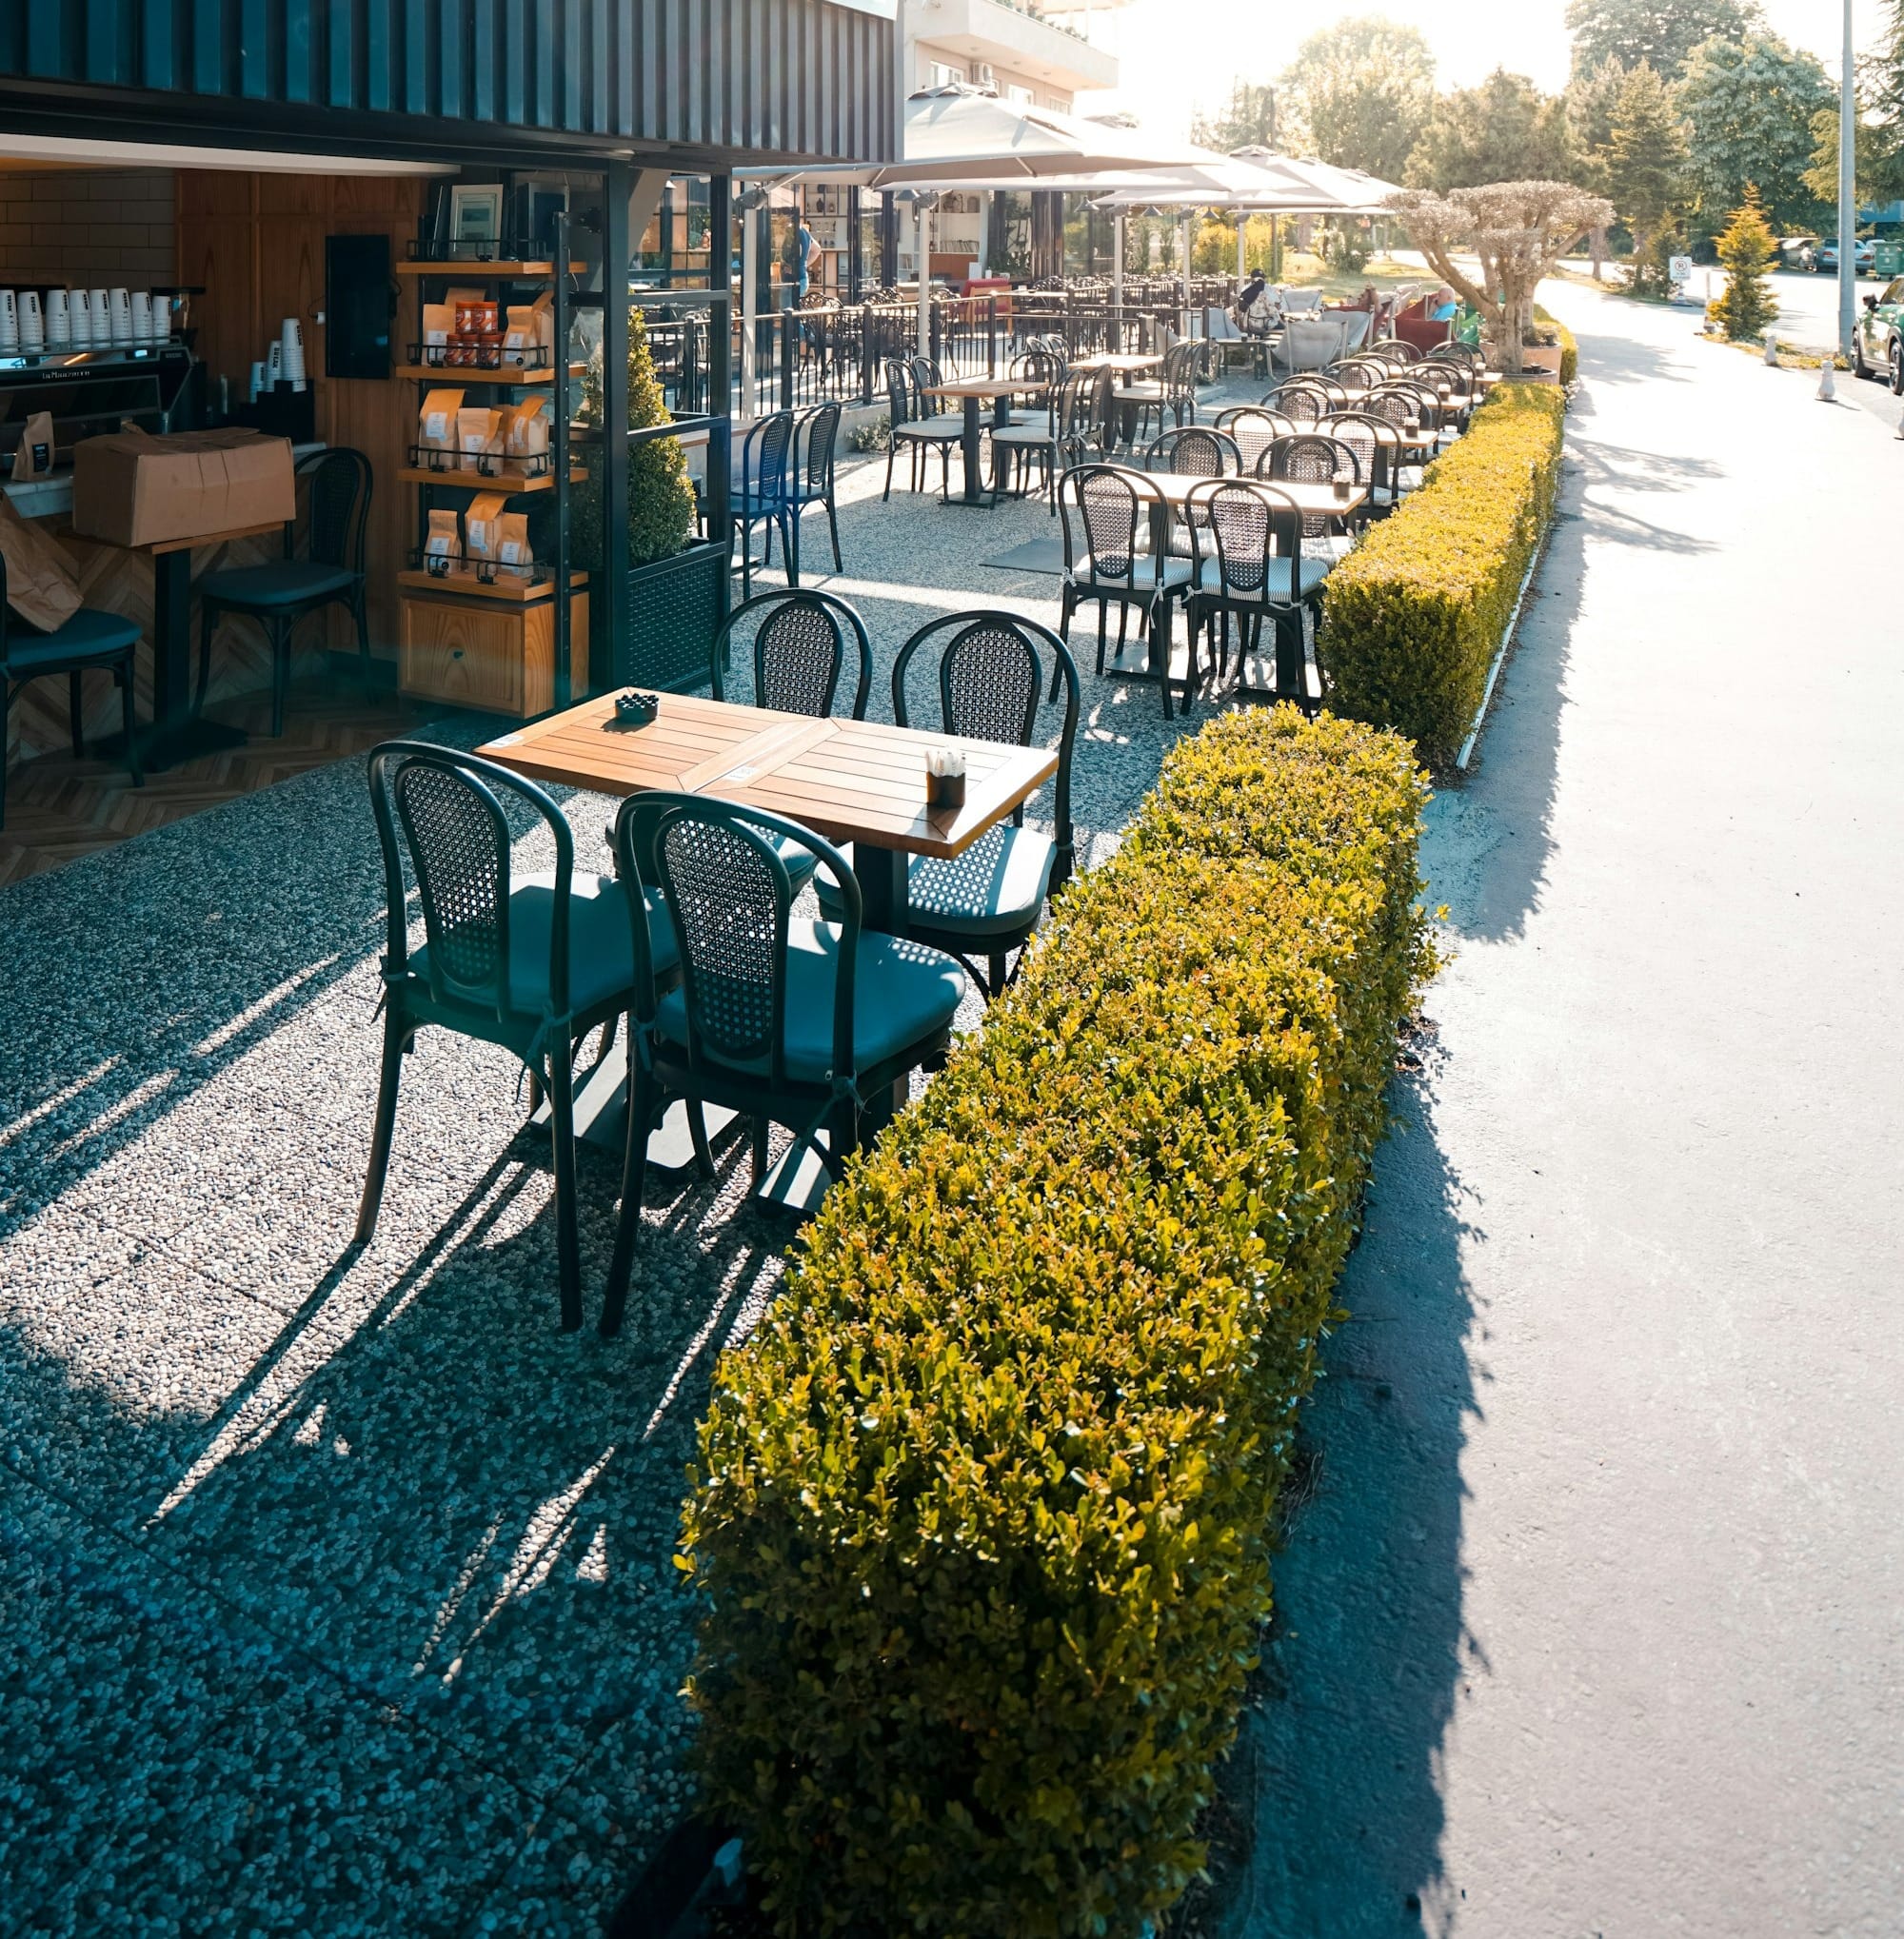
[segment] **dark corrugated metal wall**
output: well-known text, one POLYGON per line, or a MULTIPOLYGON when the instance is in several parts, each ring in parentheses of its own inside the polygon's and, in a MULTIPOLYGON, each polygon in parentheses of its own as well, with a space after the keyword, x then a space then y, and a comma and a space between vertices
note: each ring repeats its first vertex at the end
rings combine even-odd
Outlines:
POLYGON ((0 79, 55 84, 69 109, 91 86, 194 98, 175 105, 216 126, 268 129, 270 107, 369 116, 481 124, 550 141, 754 151, 776 157, 879 159, 891 150, 891 21, 823 0, 0 0, 0 79))

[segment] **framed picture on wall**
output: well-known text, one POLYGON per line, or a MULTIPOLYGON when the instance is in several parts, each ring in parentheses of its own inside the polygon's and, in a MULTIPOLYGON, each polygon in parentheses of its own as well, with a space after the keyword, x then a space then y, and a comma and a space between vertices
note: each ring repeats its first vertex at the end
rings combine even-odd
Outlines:
POLYGON ((450 224, 452 245, 461 252, 475 254, 497 244, 501 235, 504 190, 501 185, 456 185, 451 189, 450 224))

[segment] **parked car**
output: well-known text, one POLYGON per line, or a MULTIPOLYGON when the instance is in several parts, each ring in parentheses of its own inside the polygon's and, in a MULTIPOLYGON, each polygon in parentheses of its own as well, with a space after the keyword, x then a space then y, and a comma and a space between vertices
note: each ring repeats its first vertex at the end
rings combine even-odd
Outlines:
POLYGON ((1867 295, 1854 324, 1853 334, 1853 361, 1854 375, 1862 377, 1887 373, 1893 392, 1904 396, 1904 276, 1893 280, 1877 296, 1867 295))
MULTIPOLYGON (((1835 240, 1818 242, 1810 252, 1809 267, 1819 273, 1835 275, 1838 266, 1838 247, 1835 240)), ((1875 245, 1870 238, 1855 241, 1854 251, 1854 274, 1871 274, 1874 271, 1875 245)))

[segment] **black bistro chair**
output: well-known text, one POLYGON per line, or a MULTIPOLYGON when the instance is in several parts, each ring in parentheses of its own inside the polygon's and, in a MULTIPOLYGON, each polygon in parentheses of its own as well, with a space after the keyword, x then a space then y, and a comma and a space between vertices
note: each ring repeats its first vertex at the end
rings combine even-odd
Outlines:
POLYGON ((120 691, 127 762, 135 787, 144 785, 138 754, 134 688, 134 659, 141 635, 137 623, 99 609, 80 607, 50 634, 30 630, 9 611, 6 561, 0 554, 0 826, 5 826, 6 760, 11 702, 18 690, 32 680, 65 673, 69 680, 69 728, 74 758, 84 758, 82 674, 94 669, 110 672, 120 691))
MULTIPOLYGON (((575 872, 572 833, 557 802, 534 783, 486 759, 427 743, 401 741, 381 744, 369 756, 369 783, 386 876, 385 1025, 380 1089, 356 1237, 361 1245, 373 1237, 388 1167, 403 1059, 420 1029, 432 1024, 506 1047, 529 1072, 532 1109, 539 1106, 545 1084, 551 1106, 560 1304, 564 1331, 582 1325, 572 1103, 574 1046, 597 1026, 615 1024, 639 998, 652 1007, 655 982, 676 978, 678 958, 672 930, 655 897, 637 906, 618 880, 575 872), (515 878, 505 801, 511 800, 531 809, 554 837, 554 871, 515 878), (421 906, 426 942, 410 953, 404 861, 407 850, 421 906)), ((704 1164, 707 1157, 698 1115, 690 1114, 704 1164)))
POLYGON ((297 623, 309 613, 335 603, 347 605, 356 623, 361 668, 367 686, 371 666, 366 603, 365 541, 372 486, 372 464, 361 450, 335 448, 309 455, 297 465, 296 477, 308 483, 306 556, 298 557, 296 522, 286 524, 283 560, 260 565, 226 568, 207 575, 196 584, 201 605, 200 657, 194 713, 203 711, 208 684, 211 643, 220 613, 245 613, 258 621, 267 632, 272 651, 272 737, 281 736, 290 665, 290 642, 297 623))
POLYGON ((799 584, 801 516, 812 505, 823 506, 827 517, 835 571, 843 570, 836 507, 836 455, 843 407, 838 402, 825 402, 797 414, 790 469, 792 556, 791 584, 799 584))
POLYGON ((1162 701, 1165 719, 1171 714, 1168 665, 1172 603, 1188 595, 1193 567, 1189 561, 1168 555, 1169 505, 1155 483, 1143 474, 1115 465, 1075 466, 1061 477, 1058 497, 1064 549, 1060 634, 1068 645, 1070 622, 1080 605, 1095 601, 1100 610, 1096 673, 1104 673, 1108 607, 1116 603, 1120 612, 1120 649, 1123 645, 1128 615, 1134 608, 1142 616, 1154 661, 1163 662, 1162 701))
POLYGON ((949 461, 951 452, 962 440, 962 418, 930 414, 917 387, 909 366, 902 360, 888 360, 885 366, 885 382, 888 404, 888 458, 883 502, 890 501, 894 461, 900 447, 908 449, 913 491, 922 490, 928 465, 928 454, 936 448, 942 460, 942 498, 949 498, 949 461))
POLYGON ((1070 798, 1072 762, 1081 706, 1081 683, 1075 662, 1063 641, 1042 624, 1003 611, 982 610, 942 617, 915 631, 897 655, 892 681, 894 722, 910 726, 905 688, 907 670, 918 653, 938 646, 939 725, 947 736, 1033 745, 1044 679, 1041 652, 1052 660, 1052 690, 1062 697, 1051 834, 1025 828, 1022 807, 954 859, 915 858, 908 869, 908 936, 959 958, 991 999, 1007 986, 1007 956, 1021 949, 1038 927, 1049 898, 1069 879, 1075 861, 1070 798), (986 974, 980 979, 976 961, 986 960, 986 974))
POLYGON ((656 791, 627 799, 616 818, 614 842, 620 874, 664 902, 667 935, 679 942, 679 985, 657 997, 660 958, 644 960, 657 928, 624 918, 636 960, 629 1014, 630 1097, 621 1210, 600 1330, 610 1336, 620 1329, 642 1210, 648 1138, 657 1116, 673 1097, 720 1105, 750 1118, 756 1182, 764 1172, 768 1125, 783 1123, 838 1177, 860 1138, 865 1102, 944 1052, 965 984, 952 958, 916 941, 864 931, 858 880, 838 849, 789 819, 700 796, 656 791), (795 918, 796 888, 781 855, 788 842, 805 846, 838 900, 838 920, 795 918))
MULTIPOLYGON (((1192 488, 1190 531, 1197 549, 1196 582, 1186 608, 1195 676, 1195 639, 1200 626, 1209 628, 1217 678, 1227 668, 1230 617, 1240 621, 1239 660, 1260 645, 1262 622, 1267 619, 1299 665, 1305 653, 1305 620, 1319 600, 1330 562, 1303 557, 1304 514, 1293 499, 1269 485, 1220 479, 1192 488), (1223 620, 1221 652, 1217 647, 1216 621, 1223 620)), ((1316 711, 1304 673, 1299 690, 1274 696, 1294 701, 1307 712, 1316 711)))

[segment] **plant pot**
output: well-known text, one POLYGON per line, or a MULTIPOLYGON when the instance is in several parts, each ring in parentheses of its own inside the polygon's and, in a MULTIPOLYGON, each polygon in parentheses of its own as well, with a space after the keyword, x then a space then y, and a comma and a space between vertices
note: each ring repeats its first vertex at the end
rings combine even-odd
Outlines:
POLYGON ((667 691, 692 691, 710 684, 710 644, 728 610, 729 553, 727 545, 701 539, 672 557, 630 568, 629 577, 629 624, 627 640, 610 643, 612 684, 667 691))
POLYGON ((1557 379, 1559 373, 1563 352, 1560 344, 1547 345, 1524 346, 1520 353, 1523 373, 1543 372, 1557 379))

